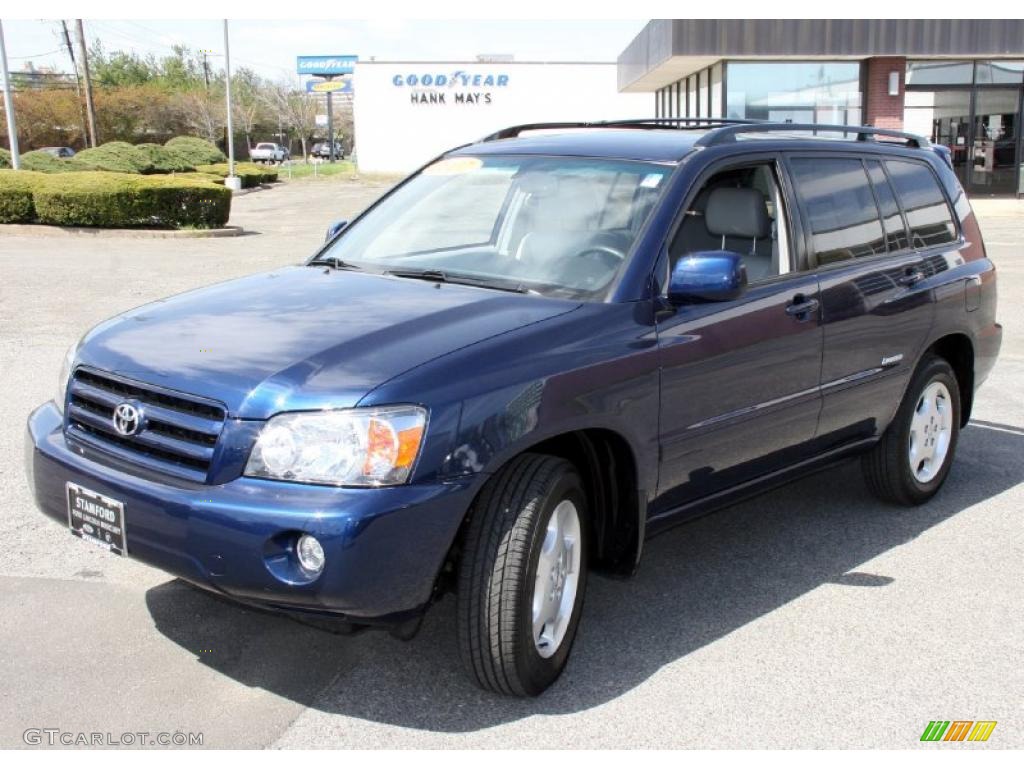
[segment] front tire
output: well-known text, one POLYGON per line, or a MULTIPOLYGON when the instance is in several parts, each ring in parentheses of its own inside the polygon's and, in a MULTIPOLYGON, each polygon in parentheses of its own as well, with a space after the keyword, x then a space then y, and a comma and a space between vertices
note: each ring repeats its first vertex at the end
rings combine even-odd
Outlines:
POLYGON ((954 457, 960 431, 961 399, 959 387, 954 371, 945 359, 931 356, 923 361, 914 375, 893 421, 879 442, 862 460, 862 467, 867 485, 874 495, 885 501, 906 506, 922 505, 935 495, 947 477, 954 457))
POLYGON ((557 457, 528 453, 515 458, 487 482, 472 510, 459 571, 457 602, 458 637, 462 658, 472 678, 484 689, 508 695, 536 696, 556 681, 566 664, 580 619, 587 576, 587 507, 581 479, 573 464, 557 457))

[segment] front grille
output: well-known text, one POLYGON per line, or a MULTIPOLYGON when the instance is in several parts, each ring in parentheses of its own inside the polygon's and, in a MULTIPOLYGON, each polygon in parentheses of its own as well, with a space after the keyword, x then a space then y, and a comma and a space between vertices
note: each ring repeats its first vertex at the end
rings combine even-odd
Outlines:
POLYGON ((165 390, 145 384, 86 369, 77 369, 70 382, 67 412, 67 433, 72 437, 124 460, 144 465, 155 470, 194 481, 206 482, 218 438, 223 427, 226 414, 223 406, 202 399, 165 390), (142 428, 135 434, 125 437, 114 426, 114 409, 124 401, 135 401, 140 405, 143 416, 142 428))

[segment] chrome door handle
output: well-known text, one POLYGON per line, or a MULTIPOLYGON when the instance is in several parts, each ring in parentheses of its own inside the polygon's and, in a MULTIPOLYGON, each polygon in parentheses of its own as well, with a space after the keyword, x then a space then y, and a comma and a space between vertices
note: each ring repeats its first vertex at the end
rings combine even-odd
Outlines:
POLYGON ((905 286, 911 286, 919 282, 925 278, 924 274, 920 269, 915 269, 905 273, 905 274, 898 278, 898 284, 905 286))
POLYGON ((803 316, 816 311, 820 304, 818 300, 814 298, 806 298, 799 296, 794 298, 793 302, 786 306, 785 310, 788 315, 802 319, 803 316))

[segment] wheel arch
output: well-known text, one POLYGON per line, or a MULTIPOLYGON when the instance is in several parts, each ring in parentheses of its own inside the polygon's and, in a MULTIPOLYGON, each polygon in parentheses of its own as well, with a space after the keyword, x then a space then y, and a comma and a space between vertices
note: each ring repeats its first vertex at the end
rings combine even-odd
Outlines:
POLYGON ((958 332, 948 334, 937 339, 930 345, 922 359, 930 353, 946 360, 953 369, 960 390, 961 408, 960 426, 964 427, 969 421, 973 404, 974 394, 974 368, 975 352, 973 343, 967 334, 958 332))
POLYGON ((610 576, 630 577, 638 566, 643 544, 646 515, 646 501, 639 477, 637 454, 627 438, 617 431, 606 427, 584 427, 550 435, 516 447, 516 451, 505 455, 484 475, 457 534, 439 576, 438 592, 446 591, 445 576, 456 572, 462 553, 467 529, 477 501, 487 480, 523 453, 542 453, 566 459, 579 470, 590 507, 589 536, 591 569, 610 576))

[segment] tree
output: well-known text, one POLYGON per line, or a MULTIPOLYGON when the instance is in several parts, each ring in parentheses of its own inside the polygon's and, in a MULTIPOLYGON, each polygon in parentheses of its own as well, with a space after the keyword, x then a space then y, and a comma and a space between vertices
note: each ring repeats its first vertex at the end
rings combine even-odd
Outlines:
POLYGON ((159 68, 153 55, 143 58, 134 52, 115 51, 109 55, 105 52, 101 43, 97 38, 92 44, 89 54, 90 71, 95 85, 101 87, 134 86, 150 83, 159 78, 159 68))
POLYGON ((298 133, 304 159, 308 156, 307 144, 316 132, 316 118, 319 106, 316 100, 302 91, 297 90, 284 81, 276 84, 268 84, 264 90, 263 100, 272 116, 276 118, 279 124, 298 133))
POLYGON ((195 89, 183 93, 178 96, 178 105, 185 122, 194 134, 213 142, 218 141, 222 136, 222 130, 226 123, 224 112, 224 100, 216 95, 208 92, 204 89, 195 89))
POLYGON ((241 68, 232 75, 232 115, 236 129, 244 134, 247 148, 251 149, 254 130, 264 108, 264 102, 261 98, 261 91, 264 87, 264 81, 253 70, 246 68, 241 68))

